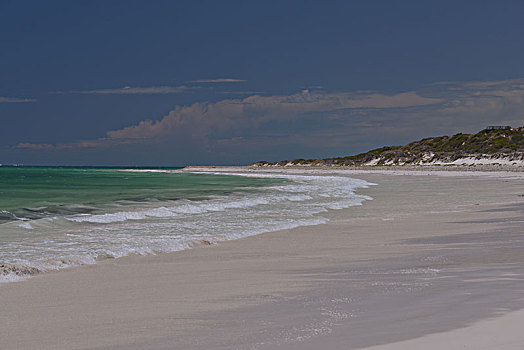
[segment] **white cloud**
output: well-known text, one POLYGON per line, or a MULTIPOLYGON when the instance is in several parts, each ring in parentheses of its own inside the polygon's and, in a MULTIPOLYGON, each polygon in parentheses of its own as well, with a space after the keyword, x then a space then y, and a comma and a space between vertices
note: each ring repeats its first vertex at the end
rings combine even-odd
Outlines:
MULTIPOLYGON (((364 94, 338 93, 334 94, 314 93, 305 90, 297 94, 280 96, 265 96, 255 95, 240 99, 228 99, 213 103, 198 103, 188 106, 178 106, 161 119, 156 121, 145 120, 135 125, 107 132, 107 137, 94 140, 81 141, 76 143, 55 145, 57 149, 104 147, 110 145, 149 142, 154 142, 164 139, 183 137, 204 142, 214 142, 219 139, 228 138, 238 139, 245 130, 256 129, 272 122, 297 122, 306 114, 314 113, 318 114, 317 118, 323 119, 322 113, 326 113, 349 109, 373 108, 377 109, 421 106, 429 104, 440 103, 439 99, 421 97, 413 92, 402 93, 394 95, 385 95, 377 93, 364 94)), ((38 149, 39 145, 23 143, 17 147, 38 149)), ((41 149, 49 149, 48 145, 42 145, 41 149)))
MULTIPOLYGON (((93 89, 89 90, 83 90, 61 91, 53 92, 56 94, 79 94, 102 95, 141 95, 164 94, 174 94, 186 92, 193 90, 200 89, 198 86, 192 86, 180 85, 178 86, 158 86, 142 87, 126 86, 118 88, 93 89)), ((227 78, 221 78, 217 79, 197 80, 188 81, 187 83, 235 83, 246 82, 246 80, 227 78)), ((0 97, 0 102, 32 102, 30 101, 14 101, 17 99, 10 99, 3 101, 4 98, 0 97)))
POLYGON ((236 83, 247 82, 247 80, 230 78, 219 78, 217 79, 209 79, 193 80, 187 82, 189 83, 236 83))
POLYGON ((56 146, 51 144, 45 144, 25 143, 19 143, 17 146, 17 148, 28 149, 39 150, 48 149, 52 149, 56 148, 56 146))
POLYGON ((239 90, 235 90, 237 91, 216 91, 217 94, 221 94, 240 95, 256 95, 265 94, 265 92, 261 91, 251 91, 247 90, 245 91, 239 90))
POLYGON ((171 94, 180 93, 195 89, 194 87, 189 87, 182 85, 180 86, 161 86, 143 87, 139 87, 125 86, 121 88, 109 89, 80 90, 68 91, 56 92, 59 93, 84 94, 103 94, 105 95, 112 94, 171 94))
POLYGON ((0 96, 0 103, 25 103, 36 102, 36 99, 26 98, 20 98, 4 97, 0 96))
POLYGON ((387 144, 401 139, 407 141, 426 136, 433 136, 458 132, 475 132, 488 125, 522 125, 524 106, 524 79, 509 81, 435 84, 416 91, 387 94, 371 91, 331 93, 305 90, 295 94, 266 96, 254 95, 243 98, 225 99, 215 103, 201 102, 186 106, 178 106, 158 120, 144 120, 135 125, 110 131, 102 138, 55 145, 22 143, 17 147, 28 149, 88 149, 106 148, 121 145, 170 145, 162 148, 180 152, 206 152, 212 155, 226 148, 239 153, 252 149, 254 154, 261 150, 292 145, 319 149, 323 148, 349 147, 355 144, 362 145, 374 143, 387 144))

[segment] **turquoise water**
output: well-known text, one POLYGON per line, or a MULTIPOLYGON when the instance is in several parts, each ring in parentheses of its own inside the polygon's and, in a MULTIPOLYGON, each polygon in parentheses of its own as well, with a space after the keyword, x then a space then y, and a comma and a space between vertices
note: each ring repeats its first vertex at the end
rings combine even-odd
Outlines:
POLYGON ((204 200, 217 196, 226 196, 234 192, 255 192, 269 186, 282 183, 287 180, 271 178, 235 177, 220 175, 173 173, 157 171, 141 171, 137 169, 133 172, 122 169, 38 167, 5 167, 0 167, 0 223, 13 220, 35 219, 60 214, 96 213, 123 206, 141 205, 147 202, 166 202, 184 199, 194 201, 204 200))
POLYGON ((200 244, 211 244, 261 233, 300 226, 325 223, 328 219, 322 214, 331 209, 340 209, 359 204, 370 198, 356 194, 355 190, 370 185, 364 181, 345 177, 237 174, 233 175, 184 173, 175 169, 128 169, 49 167, 5 167, 0 167, 0 266, 0 282, 13 281, 25 278, 25 274, 85 264, 92 264, 102 259, 115 258, 131 254, 153 254, 187 249, 200 244))

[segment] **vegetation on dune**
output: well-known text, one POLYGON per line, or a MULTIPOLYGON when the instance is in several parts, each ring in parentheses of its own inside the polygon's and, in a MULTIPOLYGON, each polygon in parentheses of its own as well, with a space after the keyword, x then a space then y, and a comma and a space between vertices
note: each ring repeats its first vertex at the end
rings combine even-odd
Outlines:
POLYGON ((458 134, 451 136, 430 137, 401 146, 391 146, 378 148, 364 153, 350 156, 320 159, 299 159, 276 162, 259 161, 253 164, 259 166, 277 166, 292 165, 315 166, 323 165, 340 166, 385 165, 420 164, 437 162, 450 163, 460 158, 471 157, 479 159, 485 157, 493 159, 503 158, 518 161, 524 160, 524 127, 501 129, 490 130, 486 129, 474 134, 458 134))

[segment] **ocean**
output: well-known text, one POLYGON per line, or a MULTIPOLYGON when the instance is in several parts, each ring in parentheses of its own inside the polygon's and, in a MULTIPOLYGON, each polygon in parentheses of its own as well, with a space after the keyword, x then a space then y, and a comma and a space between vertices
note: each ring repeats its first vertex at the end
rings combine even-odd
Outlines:
POLYGON ((371 184, 363 180, 340 176, 302 176, 271 174, 232 174, 188 173, 173 169, 128 169, 53 167, 29 167, 1 166, 0 171, 0 283, 21 280, 34 273, 93 263, 102 260, 136 254, 142 255, 177 251, 203 244, 212 244, 262 233, 301 226, 322 224, 329 220, 325 212, 359 205, 372 198, 354 192, 360 188, 366 188, 371 184))

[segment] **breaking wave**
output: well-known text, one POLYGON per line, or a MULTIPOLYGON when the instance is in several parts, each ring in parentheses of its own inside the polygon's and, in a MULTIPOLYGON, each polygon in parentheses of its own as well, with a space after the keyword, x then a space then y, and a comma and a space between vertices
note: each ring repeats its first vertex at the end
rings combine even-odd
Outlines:
MULTIPOLYGON (((29 220, 18 219, 0 224, 3 230, 0 240, 0 282, 16 281, 40 272, 87 264, 93 264, 102 259, 117 258, 132 254, 143 255, 177 251, 268 232, 308 225, 317 225, 329 221, 323 212, 359 205, 370 197, 356 194, 355 190, 372 185, 365 181, 346 177, 328 176, 305 176, 262 174, 236 174, 226 177, 229 183, 234 182, 234 176, 281 179, 286 180, 263 187, 244 188, 240 191, 223 191, 221 195, 205 196, 203 191, 202 199, 154 200, 125 203, 114 203, 106 208, 92 208, 75 213, 69 210, 29 220)), ((10 216, 2 210, 1 215, 10 216)))

